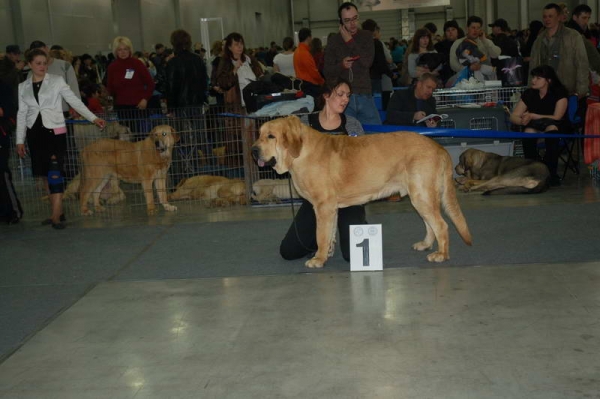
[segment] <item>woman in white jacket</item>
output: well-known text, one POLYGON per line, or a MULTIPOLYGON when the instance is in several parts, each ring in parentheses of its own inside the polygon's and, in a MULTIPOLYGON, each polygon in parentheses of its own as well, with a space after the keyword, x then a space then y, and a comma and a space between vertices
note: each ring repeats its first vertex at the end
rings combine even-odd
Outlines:
POLYGON ((31 77, 20 84, 18 92, 19 98, 19 107, 17 117, 17 152, 22 159, 25 155, 25 140, 27 140, 32 162, 32 171, 35 176, 44 177, 44 184, 49 193, 52 207, 52 217, 41 222, 57 229, 62 229, 66 228, 62 207, 62 198, 64 189, 63 170, 63 163, 67 147, 66 134, 67 130, 62 108, 63 99, 73 108, 87 119, 99 127, 104 128, 106 122, 90 112, 77 96, 73 93, 62 77, 55 75, 47 74, 47 56, 45 52, 39 49, 33 49, 25 56, 32 72, 31 77))

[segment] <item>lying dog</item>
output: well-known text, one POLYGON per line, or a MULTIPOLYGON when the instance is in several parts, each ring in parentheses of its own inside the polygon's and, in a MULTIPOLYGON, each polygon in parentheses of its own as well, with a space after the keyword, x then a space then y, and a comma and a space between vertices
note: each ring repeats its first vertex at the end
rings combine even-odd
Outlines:
MULTIPOLYGON (((125 194, 119 186, 119 181, 115 178, 111 178, 101 190, 100 199, 105 201, 106 204, 115 204, 125 200, 126 199, 125 194)), ((63 200, 79 199, 80 185, 81 179, 80 174, 77 174, 69 183, 66 188, 64 193, 63 200)), ((92 200, 91 196, 89 201, 92 200)))
POLYGON ((513 194, 540 193, 548 190, 550 173, 546 165, 540 162, 517 157, 503 156, 474 149, 468 149, 460 155, 459 162, 455 168, 456 173, 463 176, 455 180, 460 185, 459 189, 466 192, 473 191, 483 191, 483 195, 496 194, 513 194))
POLYGON ((259 166, 271 166, 279 175, 289 171, 299 194, 314 206, 317 222, 316 234, 318 249, 314 257, 306 262, 307 267, 320 268, 333 253, 337 220, 337 209, 362 204, 398 193, 409 196, 414 207, 423 219, 426 227, 426 235, 423 240, 414 244, 413 249, 421 251, 431 249, 437 238, 438 250, 426 256, 430 262, 440 262, 449 259, 449 244, 448 227, 442 216, 440 207, 443 206, 465 243, 471 246, 471 236, 465 219, 456 198, 451 157, 445 149, 429 138, 410 132, 401 132, 351 137, 347 136, 322 134, 301 123, 297 117, 291 116, 264 123, 260 129, 260 136, 252 148, 252 153, 259 166))
POLYGON ((292 183, 290 192, 290 182, 286 179, 262 179, 257 181, 252 185, 253 189, 252 199, 261 203, 279 203, 283 199, 288 199, 292 198, 296 199, 300 197, 292 183))
POLYGON ((168 199, 173 201, 187 199, 201 199, 206 201, 208 206, 226 206, 234 204, 240 204, 242 205, 247 203, 245 182, 243 180, 231 179, 219 176, 205 175, 198 175, 181 181, 177 186, 176 191, 169 195, 168 199))
POLYGON ((131 183, 141 183, 144 191, 148 215, 156 212, 154 201, 153 183, 157 191, 159 201, 166 211, 174 211, 178 208, 167 203, 166 182, 167 173, 171 164, 173 147, 179 139, 173 128, 167 125, 161 125, 154 128, 145 140, 133 143, 114 139, 101 139, 87 146, 82 153, 82 165, 80 195, 80 206, 82 215, 92 215, 92 211, 88 209, 88 201, 91 194, 95 210, 100 212, 104 209, 99 203, 101 190, 112 177, 131 183))

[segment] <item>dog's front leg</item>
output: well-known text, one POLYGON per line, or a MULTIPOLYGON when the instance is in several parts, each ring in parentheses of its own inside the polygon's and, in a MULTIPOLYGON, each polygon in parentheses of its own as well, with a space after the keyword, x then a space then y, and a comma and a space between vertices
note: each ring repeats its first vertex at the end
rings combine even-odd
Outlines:
POLYGON ((316 233, 316 237, 318 249, 314 257, 307 261, 305 265, 310 268, 322 268, 332 252, 332 246, 334 241, 331 237, 335 237, 335 233, 337 214, 337 207, 333 204, 323 204, 316 206, 314 206, 317 226, 316 233))
POLYGON ((148 215, 152 215, 156 213, 156 208, 154 203, 154 199, 152 181, 151 179, 145 179, 143 180, 142 181, 142 186, 147 206, 147 213, 148 215))
POLYGON ((160 203, 166 211, 176 211, 177 207, 168 203, 166 187, 166 173, 161 172, 154 182, 160 203))

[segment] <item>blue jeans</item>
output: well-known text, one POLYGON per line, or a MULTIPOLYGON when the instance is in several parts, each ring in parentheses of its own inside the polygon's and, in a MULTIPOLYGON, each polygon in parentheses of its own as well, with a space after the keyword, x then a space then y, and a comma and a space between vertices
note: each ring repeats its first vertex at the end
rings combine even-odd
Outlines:
POLYGON ((351 116, 355 118, 364 125, 381 125, 381 121, 379 113, 375 105, 372 95, 352 94, 345 112, 346 115, 351 116))

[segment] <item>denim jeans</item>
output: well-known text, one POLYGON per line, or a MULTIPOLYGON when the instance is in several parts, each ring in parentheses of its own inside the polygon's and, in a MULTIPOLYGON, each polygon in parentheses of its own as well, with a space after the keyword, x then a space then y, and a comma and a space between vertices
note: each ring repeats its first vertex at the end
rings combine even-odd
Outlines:
POLYGON ((381 125, 381 121, 379 113, 375 105, 372 95, 352 94, 345 112, 346 115, 351 116, 355 118, 364 125, 381 125))

